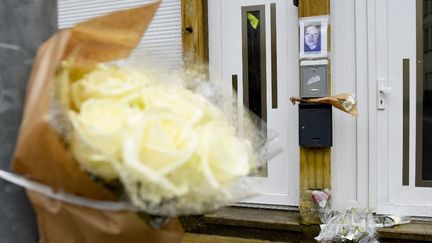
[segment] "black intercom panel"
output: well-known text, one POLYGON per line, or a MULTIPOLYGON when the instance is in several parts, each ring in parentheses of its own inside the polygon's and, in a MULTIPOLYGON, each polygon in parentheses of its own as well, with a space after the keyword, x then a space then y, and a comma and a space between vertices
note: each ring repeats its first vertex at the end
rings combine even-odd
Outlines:
POLYGON ((299 145, 305 147, 332 147, 332 106, 328 104, 301 103, 300 103, 299 106, 299 145))

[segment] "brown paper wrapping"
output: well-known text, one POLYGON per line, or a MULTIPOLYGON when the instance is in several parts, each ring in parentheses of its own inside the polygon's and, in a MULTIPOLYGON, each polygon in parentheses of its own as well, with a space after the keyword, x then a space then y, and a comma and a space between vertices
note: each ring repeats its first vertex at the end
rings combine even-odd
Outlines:
POLYGON ((325 104, 329 104, 340 110, 341 110, 355 117, 359 116, 358 115, 357 104, 354 104, 351 109, 352 110, 346 110, 344 106, 343 107, 342 102, 350 96, 352 96, 351 94, 343 93, 344 94, 340 94, 328 97, 316 98, 310 98, 306 99, 298 97, 291 97, 290 99, 293 104, 295 104, 295 102, 318 103, 325 104))
POLYGON ((50 243, 130 243, 179 242, 182 229, 178 219, 172 219, 170 223, 159 230, 154 230, 149 227, 139 218, 135 214, 124 212, 110 213, 83 207, 76 206, 50 199, 34 192, 28 191, 29 198, 34 207, 37 214, 39 230, 41 238, 39 242, 50 243))
MULTIPOLYGON (((71 59, 79 65, 86 65, 126 58, 137 45, 159 6, 159 1, 142 7, 116 12, 81 23, 70 29, 62 30, 56 33, 38 49, 28 84, 23 119, 13 160, 13 170, 18 173, 57 189, 94 199, 107 200, 115 200, 115 196, 103 186, 92 181, 86 173, 81 170, 65 147, 62 141, 49 124, 52 94, 54 78, 62 60, 71 59)), ((29 197, 37 213, 41 242, 172 242, 180 242, 183 233, 180 223, 176 219, 171 221, 160 231, 152 229, 133 214, 126 212, 108 212, 89 209, 52 200, 34 192, 28 192, 29 197)))

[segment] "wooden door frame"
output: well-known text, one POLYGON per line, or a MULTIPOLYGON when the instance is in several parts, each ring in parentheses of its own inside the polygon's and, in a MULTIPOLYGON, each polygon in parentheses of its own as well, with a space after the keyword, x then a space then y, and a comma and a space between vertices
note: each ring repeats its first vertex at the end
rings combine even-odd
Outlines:
POLYGON ((181 0, 181 24, 183 59, 184 67, 188 68, 192 66, 200 65, 208 70, 209 53, 208 36, 208 9, 207 0, 181 0))

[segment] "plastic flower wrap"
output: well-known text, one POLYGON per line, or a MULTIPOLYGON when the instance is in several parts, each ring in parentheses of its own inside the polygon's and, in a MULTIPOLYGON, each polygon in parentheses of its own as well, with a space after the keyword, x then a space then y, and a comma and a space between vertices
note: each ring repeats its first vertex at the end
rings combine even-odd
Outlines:
POLYGON ((320 219, 322 223, 326 223, 329 219, 331 216, 331 196, 330 191, 329 189, 326 189, 322 190, 316 190, 312 191, 312 198, 317 205, 318 212, 320 219))
POLYGON ((372 215, 372 211, 368 209, 362 209, 350 208, 352 209, 343 210, 335 213, 326 223, 321 225, 321 231, 319 235, 315 239, 320 242, 350 242, 373 243, 377 242, 375 238, 375 222, 372 215))
MULTIPOLYGON (((122 196, 138 209, 151 214, 167 216, 202 213, 232 202, 252 193, 254 186, 248 182, 247 176, 259 166, 258 154, 263 152, 266 141, 255 142, 237 135, 235 125, 230 122, 223 110, 195 89, 186 89, 178 76, 172 76, 174 81, 159 80, 157 73, 144 70, 140 71, 127 67, 113 64, 79 67, 64 61, 55 82, 53 120, 52 124, 63 137, 73 156, 83 169, 107 185, 118 184, 123 189, 122 196)), ((246 134, 259 140, 263 131, 255 126, 246 126, 246 134)), ((213 92, 218 93, 214 88, 208 88, 213 92)))

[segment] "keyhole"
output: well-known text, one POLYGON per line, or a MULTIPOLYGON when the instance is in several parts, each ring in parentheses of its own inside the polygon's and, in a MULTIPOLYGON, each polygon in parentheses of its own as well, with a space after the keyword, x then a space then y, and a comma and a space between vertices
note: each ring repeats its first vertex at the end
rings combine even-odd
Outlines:
POLYGON ((380 100, 380 105, 384 104, 383 103, 383 100, 380 100))

